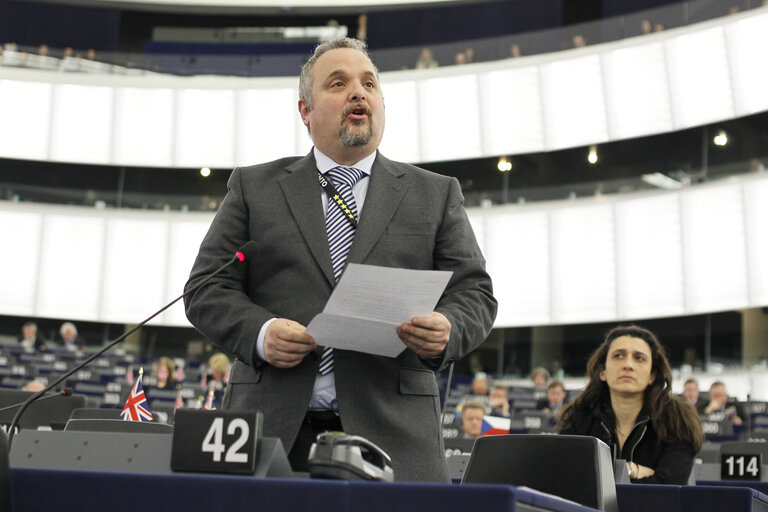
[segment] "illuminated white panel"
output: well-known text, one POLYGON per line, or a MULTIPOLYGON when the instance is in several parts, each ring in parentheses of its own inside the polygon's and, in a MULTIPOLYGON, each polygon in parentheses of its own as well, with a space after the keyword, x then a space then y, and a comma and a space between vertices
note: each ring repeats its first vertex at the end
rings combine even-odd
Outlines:
POLYGON ((46 83, 0 80, 0 141, 0 156, 10 158, 46 160, 48 151, 48 129, 50 122, 51 85, 46 83))
POLYGON ((768 306, 768 178, 746 182, 742 187, 744 198, 744 210, 746 219, 747 239, 747 256, 749 264, 748 270, 749 274, 749 286, 751 305, 756 306, 768 306))
POLYGON ((0 312, 5 315, 33 316, 35 307, 37 274, 39 263, 42 216, 38 213, 20 212, 12 211, 0 211, 0 275, 0 312))
POLYGON ((733 88, 736 115, 744 115, 763 111, 768 109, 768 94, 765 89, 768 85, 768 66, 766 66, 766 51, 768 51, 768 12, 764 14, 740 20, 726 26, 726 34, 728 53, 732 75, 731 79, 733 88))
POLYGON ((497 326, 512 326, 545 324, 550 322, 550 263, 549 224, 547 211, 504 213, 487 217, 486 259, 488 272, 493 281, 494 294, 498 301, 497 326))
POLYGON ((483 127, 485 153, 494 155, 523 153, 543 150, 545 146, 543 121, 541 105, 539 72, 537 67, 526 67, 491 72, 480 75, 480 104, 483 127))
POLYGON ((721 185, 686 191, 681 194, 687 310, 692 313, 724 310, 745 307, 748 303, 747 274, 744 221, 740 189, 738 185, 721 185))
POLYGON ((37 315, 43 316, 72 319, 98 320, 101 287, 105 221, 103 217, 48 214, 45 218, 43 243, 39 273, 38 298, 37 315))
POLYGON ((618 298, 619 318, 637 318, 685 314, 682 251, 682 242, 680 228, 679 198, 677 193, 668 193, 663 195, 619 201, 615 208, 618 298))
POLYGON ((143 88, 122 88, 116 90, 115 113, 115 141, 113 157, 115 163, 142 166, 159 166, 170 167, 173 163, 172 155, 173 149, 173 91, 169 89, 143 88))
POLYGON ((167 261, 167 239, 169 230, 168 223, 158 221, 157 215, 146 219, 108 219, 102 302, 101 320, 109 322, 130 322, 137 323, 164 305, 163 299, 165 295, 164 285, 167 261))
POLYGON ((237 140, 237 152, 236 165, 250 165, 270 161, 287 156, 296 154, 296 117, 299 117, 297 90, 289 88, 281 89, 254 89, 238 91, 237 140))
POLYGON ((557 149, 588 144, 594 142, 608 139, 600 58, 597 54, 584 57, 552 62, 542 66, 543 93, 547 149, 557 149))
POLYGON ((734 116, 730 82, 730 76, 722 27, 717 27, 679 36, 666 42, 667 62, 674 119, 676 128, 695 126, 734 116))
MULTIPOLYGON (((198 221, 177 221, 171 225, 169 265, 167 275, 166 295, 163 302, 167 303, 179 296, 183 292, 184 286, 188 278, 202 241, 211 223, 211 216, 206 216, 198 221)), ((164 324, 179 325, 188 325, 182 300, 164 313, 161 319, 164 324)))
POLYGON ((596 205, 562 208, 551 212, 551 238, 550 255, 552 262, 552 321, 556 323, 591 322, 616 319, 616 297, 613 218, 611 205, 596 205))
POLYGON ((176 143, 175 165, 181 167, 232 167, 234 162, 233 147, 235 138, 234 131, 234 91, 223 89, 219 90, 209 89, 188 89, 177 91, 176 143))
POLYGON ((113 116, 113 101, 114 89, 110 87, 60 84, 54 87, 53 119, 51 125, 51 137, 50 158, 57 161, 95 163, 109 163, 111 159, 113 116))
POLYGON ((420 136, 423 161, 434 161, 481 156, 480 125, 478 102, 477 77, 473 75, 459 75, 424 80, 419 82, 418 88, 419 102, 420 136))
POLYGON ((421 161, 419 146, 419 123, 416 81, 402 81, 400 82, 383 82, 382 86, 385 102, 386 126, 380 147, 383 154, 390 158, 401 161, 412 162, 421 161))
POLYGON ((606 97, 611 139, 628 138, 673 130, 673 125, 665 64, 664 47, 660 42, 610 51, 604 54, 603 59, 606 87, 606 97))

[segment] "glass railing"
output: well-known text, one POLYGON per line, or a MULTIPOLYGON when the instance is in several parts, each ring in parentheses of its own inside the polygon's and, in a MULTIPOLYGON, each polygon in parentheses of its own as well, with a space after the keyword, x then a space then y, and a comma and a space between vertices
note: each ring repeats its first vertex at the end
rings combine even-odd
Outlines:
MULTIPOLYGON (((432 45, 428 48, 435 66, 454 65, 458 62, 483 62, 559 51, 577 47, 624 39, 696 23, 764 6, 766 0, 692 0, 596 21, 537 31, 490 38, 466 40, 432 45)), ((194 44, 180 44, 176 53, 148 52, 132 53, 53 49, 6 44, 0 59, 2 66, 24 67, 66 72, 86 72, 120 74, 166 73, 180 75, 194 75, 207 74, 245 76, 296 76, 307 55, 306 44, 296 45, 295 53, 285 49, 292 43, 274 43, 280 50, 274 53, 264 52, 265 44, 254 45, 254 53, 244 53, 249 44, 244 43, 237 54, 209 51, 215 44, 205 44, 206 52, 194 53, 194 44)), ((373 58, 381 72, 416 68, 425 47, 406 47, 378 50, 372 46, 373 58)))
MULTIPOLYGON (((768 155, 761 159, 753 159, 710 167, 706 170, 666 172, 660 179, 658 172, 631 178, 583 182, 543 187, 517 188, 505 188, 503 176, 499 176, 498 187, 478 190, 464 185, 465 205, 469 207, 485 207, 512 203, 523 204, 531 202, 563 200, 606 195, 612 195, 664 188, 680 188, 727 178, 731 176, 765 172, 768 155)), ((217 211, 226 191, 223 184, 219 190, 213 190, 217 186, 212 186, 209 194, 189 194, 138 192, 117 189, 105 190, 70 188, 66 186, 41 186, 25 184, 0 183, 0 200, 16 202, 36 202, 105 208, 123 208, 172 211, 217 211)))

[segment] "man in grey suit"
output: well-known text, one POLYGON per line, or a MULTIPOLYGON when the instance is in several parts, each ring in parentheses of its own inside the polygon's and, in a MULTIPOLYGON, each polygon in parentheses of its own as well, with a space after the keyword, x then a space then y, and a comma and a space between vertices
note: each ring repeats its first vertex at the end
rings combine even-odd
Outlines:
POLYGON ((492 327, 497 308, 485 264, 463 207, 463 199, 457 180, 389 160, 377 151, 384 130, 384 104, 377 70, 369 58, 364 44, 350 38, 320 44, 300 75, 299 113, 315 145, 309 156, 287 158, 260 165, 234 169, 228 184, 228 192, 201 246, 187 286, 192 286, 221 266, 242 245, 250 241, 254 249, 244 268, 231 267, 186 299, 187 317, 205 336, 236 357, 223 404, 224 408, 260 410, 264 415, 264 436, 281 437, 295 471, 306 470, 309 447, 319 431, 340 430, 367 438, 391 456, 396 480, 448 481, 441 431, 438 388, 434 374, 481 344, 492 327), (390 267, 450 271, 454 272, 432 315, 414 318, 396 328, 405 350, 395 359, 347 350, 332 350, 329 364, 326 353, 304 329, 312 318, 321 312, 346 261, 390 267), (353 169, 361 178, 352 185, 348 205, 357 218, 350 250, 339 255, 327 220, 339 207, 321 187, 318 172, 327 178, 340 166, 353 169))

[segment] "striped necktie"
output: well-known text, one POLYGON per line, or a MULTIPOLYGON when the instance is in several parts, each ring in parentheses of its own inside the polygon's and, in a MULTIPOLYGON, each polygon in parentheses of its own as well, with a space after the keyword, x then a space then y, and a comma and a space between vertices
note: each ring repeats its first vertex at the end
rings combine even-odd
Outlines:
MULTIPOLYGON (((329 197, 326 219, 326 227, 328 235, 331 259, 335 280, 338 281, 344 268, 355 233, 355 228, 333 198, 329 197)), ((358 169, 351 167, 338 166, 328 171, 325 175, 330 178, 347 207, 354 217, 358 217, 356 202, 352 193, 352 188, 356 182, 366 176, 364 172, 358 169)), ((333 348, 325 347, 322 353, 319 371, 320 375, 326 375, 332 371, 334 366, 333 359, 333 348)))

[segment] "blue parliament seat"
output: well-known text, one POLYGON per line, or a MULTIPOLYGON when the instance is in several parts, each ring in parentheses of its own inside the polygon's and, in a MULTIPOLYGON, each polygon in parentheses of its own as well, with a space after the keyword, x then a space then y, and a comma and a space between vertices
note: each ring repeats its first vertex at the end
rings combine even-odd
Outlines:
POLYGON ((757 490, 744 485, 724 486, 703 485, 689 486, 637 484, 617 484, 616 488, 619 508, 623 512, 646 512, 650 510, 657 512, 763 512, 768 511, 768 496, 757 490))

